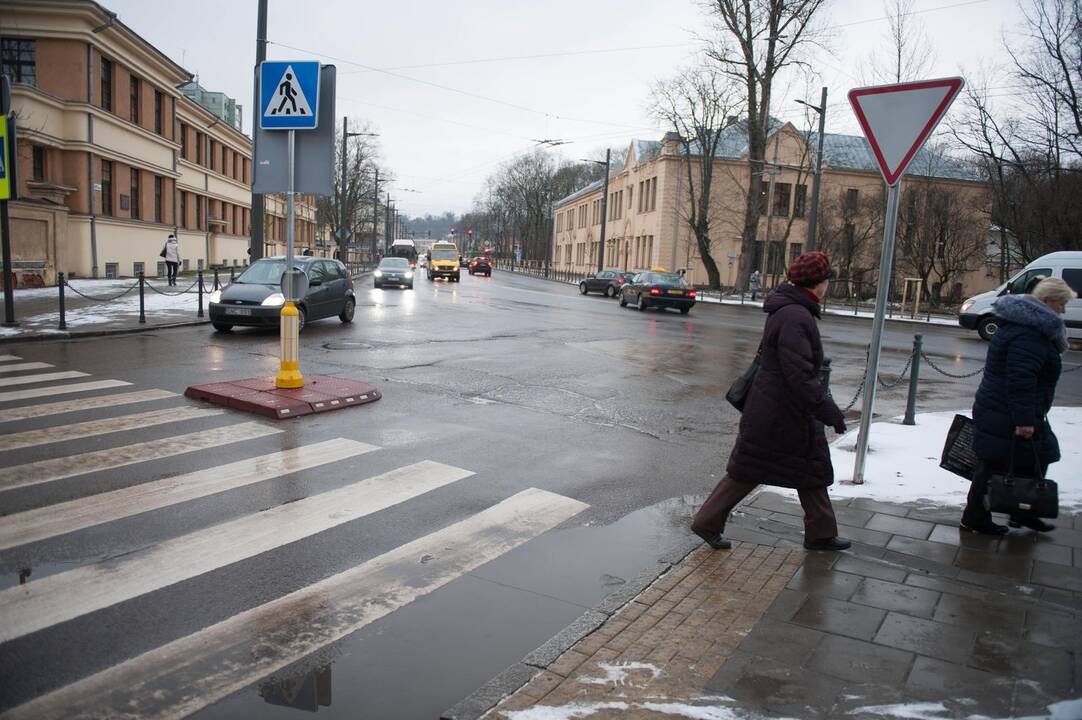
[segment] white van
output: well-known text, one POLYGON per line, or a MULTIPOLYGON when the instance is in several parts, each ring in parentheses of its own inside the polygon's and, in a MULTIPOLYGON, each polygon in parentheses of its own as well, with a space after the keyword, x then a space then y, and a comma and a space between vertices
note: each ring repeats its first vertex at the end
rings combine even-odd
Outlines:
MULTIPOLYGON (((999 296, 1010 293, 1022 293, 1037 276, 1062 278, 1077 292, 1082 296, 1082 251, 1061 251, 1045 255, 1030 263, 1006 283, 995 289, 967 299, 960 307, 959 322, 963 328, 976 329, 983 339, 987 340, 999 329, 992 305, 999 296)), ((1064 318, 1071 339, 1082 339, 1082 299, 1077 299, 1068 303, 1064 318)))

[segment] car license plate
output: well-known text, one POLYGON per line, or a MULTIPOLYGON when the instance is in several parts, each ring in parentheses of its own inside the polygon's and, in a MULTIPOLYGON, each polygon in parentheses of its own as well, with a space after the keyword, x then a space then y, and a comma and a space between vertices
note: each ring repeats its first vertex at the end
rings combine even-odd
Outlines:
POLYGON ((683 291, 677 290, 670 290, 667 292, 671 295, 684 295, 683 291))
POLYGON ((229 307, 225 309, 225 315, 248 316, 252 315, 252 310, 248 308, 235 308, 229 307))

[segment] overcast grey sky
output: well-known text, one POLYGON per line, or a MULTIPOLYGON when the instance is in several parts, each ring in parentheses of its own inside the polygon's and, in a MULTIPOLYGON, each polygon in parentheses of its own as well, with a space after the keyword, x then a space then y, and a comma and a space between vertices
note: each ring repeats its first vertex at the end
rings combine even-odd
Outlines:
MULTIPOLYGON (((698 45, 693 35, 706 32, 706 17, 698 0, 405 0, 375 3, 345 0, 269 1, 268 59, 314 59, 338 65, 338 124, 348 114, 352 130, 366 122, 379 136, 383 160, 398 179, 391 191, 400 209, 410 215, 468 210, 483 181, 500 163, 548 138, 575 141, 558 149, 570 158, 585 157, 608 145, 621 146, 633 137, 658 139, 665 130, 646 113, 651 86, 694 58, 698 45)), ((137 32, 194 74, 207 89, 226 92, 244 105, 246 131, 251 118, 256 0, 99 0, 137 32)), ((1016 0, 915 0, 916 17, 924 26, 937 59, 932 76, 952 75, 1003 60, 1001 34, 1010 32, 1020 15, 1016 0)), ((832 52, 820 52, 811 64, 821 77, 810 80, 817 102, 819 85, 829 86, 828 131, 858 133, 844 94, 859 83, 861 63, 885 38, 886 24, 881 0, 827 0, 826 23, 832 27, 832 52)), ((804 79, 797 78, 776 100, 772 113, 803 126, 804 113, 792 100, 805 94, 804 79)))

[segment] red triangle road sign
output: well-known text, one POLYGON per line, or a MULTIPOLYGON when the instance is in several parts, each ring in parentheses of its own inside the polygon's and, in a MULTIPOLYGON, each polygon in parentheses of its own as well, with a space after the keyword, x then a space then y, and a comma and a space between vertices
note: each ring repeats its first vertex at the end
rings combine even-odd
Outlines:
POLYGON ((965 84, 961 77, 948 78, 852 89, 847 95, 883 176, 889 186, 894 186, 905 173, 908 166, 947 111, 965 84))

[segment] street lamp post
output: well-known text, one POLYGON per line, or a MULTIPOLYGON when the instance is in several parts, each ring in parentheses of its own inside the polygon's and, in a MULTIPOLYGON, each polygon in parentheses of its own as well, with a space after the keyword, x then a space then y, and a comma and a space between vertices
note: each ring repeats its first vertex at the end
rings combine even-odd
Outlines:
POLYGON ((597 263, 597 271, 601 272, 604 265, 604 252, 606 233, 607 205, 609 182, 609 173, 611 157, 611 149, 606 149, 606 158, 604 162, 596 160, 586 160, 589 162, 593 162, 600 165, 604 165, 604 178, 603 195, 601 201, 601 225, 598 256, 597 263))
POLYGON ((801 100, 796 101, 815 111, 819 114, 818 145, 813 181, 812 199, 809 217, 806 251, 814 251, 815 237, 822 168, 825 127, 825 117, 827 106, 827 87, 823 86, 821 93, 821 105, 816 106, 801 100))

